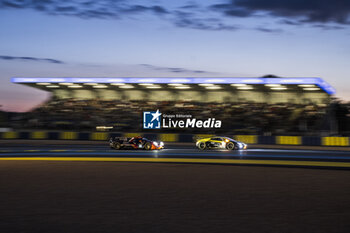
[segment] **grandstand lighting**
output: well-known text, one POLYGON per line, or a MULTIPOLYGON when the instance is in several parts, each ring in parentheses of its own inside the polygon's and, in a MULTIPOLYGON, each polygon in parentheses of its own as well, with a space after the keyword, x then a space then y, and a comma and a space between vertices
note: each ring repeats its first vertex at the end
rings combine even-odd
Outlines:
POLYGON ((170 82, 173 83, 187 83, 192 81, 189 79, 171 79, 170 82))
POLYGON ((272 87, 269 89, 274 90, 285 90, 288 88, 286 87, 281 86, 279 87, 272 87))
POLYGON ((216 83, 225 82, 225 79, 206 79, 208 80, 204 80, 204 82, 211 83, 216 83))
POLYGON ((303 88, 303 90, 308 91, 316 91, 321 89, 319 88, 315 88, 317 87, 311 88, 312 87, 308 88, 303 88))
POLYGON ((110 85, 118 86, 122 86, 126 84, 124 83, 111 83, 110 85))
POLYGON ((43 83, 36 83, 36 85, 50 85, 52 83, 41 82, 43 83))
POLYGON ((69 85, 68 88, 82 88, 82 86, 80 85, 69 85))
POLYGON ((153 89, 158 89, 162 87, 157 85, 153 85, 151 86, 146 86, 146 88, 153 89))
POLYGON ((208 86, 204 88, 208 89, 220 89, 223 87, 217 86, 208 86))
POLYGON ((214 86, 214 84, 206 83, 208 84, 205 83, 203 84, 197 84, 200 86, 209 87, 210 86, 214 86))
POLYGON ((59 83, 59 85, 66 85, 67 86, 74 85, 74 83, 59 83))
POLYGON ((240 87, 248 86, 245 84, 231 84, 231 86, 240 87))
POLYGON ((180 89, 189 89, 192 87, 188 86, 176 86, 173 88, 180 89))
POLYGON ((171 86, 182 86, 184 84, 178 83, 172 83, 167 85, 171 86))
POLYGON ((137 85, 146 86, 152 86, 154 84, 150 83, 141 83, 137 85))
POLYGON ((93 88, 107 88, 107 86, 105 85, 97 85, 93 86, 93 88))
POLYGON ((130 85, 122 85, 120 86, 119 87, 119 88, 128 89, 134 88, 134 86, 130 85))
POLYGON ((57 85, 49 85, 45 87, 49 88, 59 88, 59 86, 57 85))
POLYGON ((237 87, 237 89, 242 90, 248 90, 255 89, 253 87, 249 86, 241 86, 237 87))
POLYGON ((279 87, 282 85, 280 84, 265 84, 265 86, 270 87, 279 87))
POLYGON ((302 84, 297 86, 301 87, 315 87, 315 85, 311 84, 302 84))
POLYGON ((97 83, 84 83, 84 85, 92 85, 90 86, 100 85, 97 83))

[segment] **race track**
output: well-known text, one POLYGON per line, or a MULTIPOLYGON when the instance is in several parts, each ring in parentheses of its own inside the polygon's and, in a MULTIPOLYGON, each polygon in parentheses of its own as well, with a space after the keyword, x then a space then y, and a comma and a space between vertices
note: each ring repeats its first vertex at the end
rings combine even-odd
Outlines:
POLYGON ((28 142, 22 141, 9 143, 2 141, 0 151, 0 232, 10 233, 15 232, 27 233, 48 232, 52 233, 101 232, 135 233, 142 232, 160 233, 167 232, 181 233, 244 232, 295 232, 348 233, 350 229, 350 173, 348 169, 350 153, 344 151, 292 150, 250 148, 246 151, 199 151, 191 146, 184 146, 175 145, 161 151, 137 151, 125 150, 117 151, 109 149, 105 143, 75 143, 28 142))
POLYGON ((193 163, 229 164, 238 165, 261 165, 284 166, 326 167, 333 168, 350 168, 350 151, 309 150, 297 149, 292 150, 280 149, 270 149, 252 148, 242 151, 216 150, 207 150, 201 151, 197 149, 192 145, 168 145, 165 149, 157 151, 135 150, 115 150, 108 147, 107 143, 93 144, 66 144, 63 142, 59 144, 41 143, 40 142, 30 143, 23 141, 16 143, 2 143, 0 150, 0 160, 9 160, 13 159, 22 160, 58 160, 62 161, 66 160, 87 161, 107 161, 130 162, 150 162, 193 163))

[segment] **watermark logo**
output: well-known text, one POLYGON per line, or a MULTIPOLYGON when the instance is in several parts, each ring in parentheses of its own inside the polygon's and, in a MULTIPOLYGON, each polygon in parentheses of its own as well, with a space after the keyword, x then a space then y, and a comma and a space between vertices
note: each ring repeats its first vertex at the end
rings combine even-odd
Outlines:
POLYGON ((150 112, 152 111, 143 112, 143 128, 146 129, 176 128, 221 128, 222 124, 221 120, 218 120, 214 118, 198 119, 189 114, 172 114, 160 113, 159 110, 150 112))
POLYGON ((162 113, 159 112, 159 110, 151 112, 143 112, 143 128, 146 129, 160 129, 161 127, 161 117, 162 113))

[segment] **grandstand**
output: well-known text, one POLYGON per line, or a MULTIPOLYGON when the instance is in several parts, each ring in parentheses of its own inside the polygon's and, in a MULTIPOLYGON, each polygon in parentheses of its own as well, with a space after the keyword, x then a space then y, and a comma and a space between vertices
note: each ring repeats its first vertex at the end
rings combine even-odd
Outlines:
POLYGON ((10 119, 9 126, 16 129, 45 129, 62 130, 66 129, 75 130, 94 131, 99 126, 112 126, 112 131, 125 132, 142 132, 142 112, 159 109, 162 113, 173 114, 188 114, 203 120, 213 117, 222 120, 223 126, 219 129, 212 130, 198 129, 162 129, 162 132, 197 133, 263 134, 276 135, 280 134, 289 135, 317 135, 330 129, 330 122, 334 122, 334 109, 330 107, 331 98, 335 91, 329 84, 319 78, 288 78, 264 77, 262 78, 13 78, 12 82, 40 89, 52 93, 52 98, 30 112, 18 115, 10 119))
POLYGON ((214 102, 242 102, 267 103, 271 104, 280 103, 293 103, 297 104, 316 103, 328 103, 330 96, 334 94, 335 90, 326 82, 320 78, 280 78, 276 77, 250 78, 141 78, 22 78, 12 78, 13 83, 22 84, 50 92, 55 98, 62 99, 68 98, 83 99, 120 100, 179 101, 214 102))

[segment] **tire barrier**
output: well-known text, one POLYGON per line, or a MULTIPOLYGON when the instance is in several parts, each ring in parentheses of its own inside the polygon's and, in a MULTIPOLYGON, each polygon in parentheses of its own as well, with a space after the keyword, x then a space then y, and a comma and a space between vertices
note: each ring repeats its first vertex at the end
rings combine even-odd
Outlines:
MULTIPOLYGON (((84 132, 62 131, 10 131, 6 132, 0 132, 0 139, 6 140, 15 139, 49 140, 83 140, 106 141, 111 137, 133 137, 139 135, 150 139, 151 140, 158 140, 166 142, 194 142, 198 138, 210 137, 214 135, 210 134, 190 134, 152 133, 121 133, 99 132, 84 132)), ((316 146, 338 146, 345 147, 350 146, 350 137, 327 137, 305 136, 272 136, 250 135, 227 135, 230 137, 248 144, 258 144, 281 145, 293 145, 316 146)))
POLYGON ((301 145, 302 139, 301 141, 301 136, 276 136, 276 144, 283 145, 301 145))

